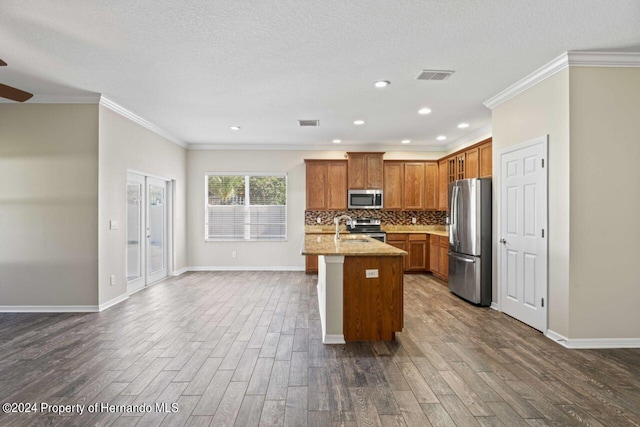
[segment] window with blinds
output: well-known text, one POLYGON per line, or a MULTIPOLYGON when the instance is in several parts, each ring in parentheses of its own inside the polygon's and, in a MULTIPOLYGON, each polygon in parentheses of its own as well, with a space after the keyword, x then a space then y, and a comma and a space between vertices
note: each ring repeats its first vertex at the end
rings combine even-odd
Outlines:
POLYGON ((271 174, 266 175, 260 174, 225 175, 211 174, 205 176, 206 198, 205 240, 213 241, 231 241, 244 240, 267 241, 281 241, 286 240, 286 209, 287 179, 286 174, 271 174))

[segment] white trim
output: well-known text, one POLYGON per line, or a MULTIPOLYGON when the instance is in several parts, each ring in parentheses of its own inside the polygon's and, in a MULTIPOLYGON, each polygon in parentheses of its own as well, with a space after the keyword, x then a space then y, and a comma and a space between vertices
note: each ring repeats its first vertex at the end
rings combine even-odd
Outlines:
POLYGON ((570 51, 562 54, 546 64, 505 89, 483 103, 488 108, 493 109, 503 103, 569 66, 588 67, 640 67, 640 53, 636 52, 609 52, 587 51, 570 51))
POLYGON ((183 148, 187 148, 188 144, 161 128, 127 109, 116 103, 105 96, 101 95, 99 104, 128 119, 136 123, 183 148))
POLYGON ((568 54, 569 66, 592 67, 619 67, 623 68, 630 67, 640 67, 640 52, 612 52, 590 51, 570 51, 568 54))
POLYGON ((99 305, 98 310, 99 311, 101 312, 119 303, 128 299, 129 298, 129 294, 128 293, 124 293, 124 294, 118 296, 110 300, 105 303, 99 305))
POLYGON ((523 78, 483 103, 488 109, 493 109, 510 99, 523 92, 540 82, 546 79, 560 71, 568 67, 568 55, 566 52, 551 61, 523 78))
POLYGON ((165 181, 169 182, 172 181, 171 179, 156 175, 154 175, 139 171, 134 169, 129 169, 128 167, 127 172, 127 173, 131 173, 136 175, 140 175, 143 179, 144 178, 148 177, 165 181))
POLYGON ((304 266, 193 266, 191 267, 186 267, 187 271, 304 271, 304 266))
POLYGON ((566 348, 573 349, 604 349, 627 348, 640 348, 640 338, 597 338, 575 339, 569 339, 551 330, 547 330, 545 336, 566 348))
POLYGON ((21 306, 17 305, 15 306, 0 306, 0 312, 7 313, 55 313, 88 312, 98 312, 100 308, 96 305, 27 305, 21 306))
POLYGON ((492 136, 492 122, 486 125, 473 131, 468 134, 454 140, 444 147, 448 152, 452 152, 456 151, 466 144, 472 145, 489 138, 492 136))
MULTIPOLYGON (((85 95, 35 95, 24 103, 26 104, 98 104, 100 99, 100 94, 87 94, 85 95)), ((0 99, 0 103, 13 103, 20 104, 17 102, 6 99, 0 99)))
POLYGON ((190 143, 186 146, 188 150, 240 150, 269 151, 273 150, 286 151, 338 151, 361 152, 368 152, 373 150, 389 152, 396 151, 421 152, 443 152, 447 151, 446 146, 420 145, 391 145, 363 144, 359 145, 337 144, 330 143, 324 144, 311 144, 307 145, 295 144, 227 144, 205 143, 190 143))
POLYGON ((346 344, 346 342, 344 338, 344 335, 330 334, 328 335, 324 335, 323 340, 323 344, 346 344))
POLYGON ((189 271, 190 271, 188 267, 184 267, 184 268, 178 270, 174 270, 172 273, 172 276, 175 277, 179 276, 189 271))
POLYGON ((490 308, 499 312, 501 312, 501 308, 497 302, 491 302, 490 308))

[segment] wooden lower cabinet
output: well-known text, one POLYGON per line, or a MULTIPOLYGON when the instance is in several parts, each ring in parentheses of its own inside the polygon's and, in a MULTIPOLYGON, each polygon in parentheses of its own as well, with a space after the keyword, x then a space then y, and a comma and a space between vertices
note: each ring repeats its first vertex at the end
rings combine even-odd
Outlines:
POLYGON ((408 253, 409 251, 408 259, 409 261, 407 271, 416 272, 421 272, 428 271, 428 238, 426 234, 409 234, 408 245, 408 253))
POLYGON ((316 255, 306 255, 305 260, 305 273, 308 274, 317 274, 318 272, 318 256, 316 255))
POLYGON ((396 332, 402 331, 403 325, 403 282, 402 257, 396 256, 345 256, 343 271, 343 331, 345 341, 393 340, 396 332), (367 269, 377 269, 380 277, 372 278, 366 278, 367 269))
POLYGON ((448 239, 446 236, 442 236, 430 235, 430 250, 429 254, 430 266, 430 270, 434 276, 442 280, 447 281, 448 279, 448 252, 449 248, 448 239))

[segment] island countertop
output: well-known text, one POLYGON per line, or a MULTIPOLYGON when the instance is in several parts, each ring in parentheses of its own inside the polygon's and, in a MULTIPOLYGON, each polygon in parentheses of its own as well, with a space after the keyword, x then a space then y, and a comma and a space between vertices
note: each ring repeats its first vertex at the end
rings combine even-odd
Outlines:
POLYGON ((314 235, 306 234, 301 252, 302 255, 349 256, 400 256, 407 255, 407 252, 374 239, 367 236, 360 235, 342 235, 340 240, 336 242, 333 234, 318 234, 314 235), (361 240, 367 240, 363 243, 361 240))

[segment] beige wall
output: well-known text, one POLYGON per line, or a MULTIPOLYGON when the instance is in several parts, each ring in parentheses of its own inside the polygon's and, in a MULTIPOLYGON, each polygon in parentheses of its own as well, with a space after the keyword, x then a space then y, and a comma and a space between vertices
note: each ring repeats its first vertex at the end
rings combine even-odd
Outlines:
POLYGON ((549 135, 548 152, 549 194, 548 254, 549 262, 548 266, 549 306, 548 328, 564 336, 569 336, 569 298, 570 200, 570 183, 569 176, 570 156, 569 109, 569 69, 559 72, 495 108, 492 115, 493 135, 493 183, 494 195, 493 212, 494 243, 493 258, 493 300, 497 298, 498 271, 497 262, 498 222, 500 178, 498 174, 500 150, 544 135, 549 135))
POLYGON ((0 306, 95 306, 98 302, 97 272, 98 268, 98 105, 0 104, 0 306))
POLYGON ((173 265, 176 270, 186 267, 186 221, 185 208, 186 196, 185 192, 186 178, 186 150, 166 139, 101 105, 99 111, 100 124, 99 135, 99 213, 98 217, 99 231, 99 303, 103 304, 126 293, 126 188, 127 170, 131 169, 175 181, 174 196, 174 205, 173 265), (119 230, 109 230, 109 220, 118 220, 120 225, 119 230), (116 275, 116 286, 110 286, 109 280, 111 275, 116 275))
POLYGON ((570 307, 569 338, 640 338, 640 270, 637 265, 640 252, 640 128, 640 68, 616 68, 570 67, 571 157, 571 208, 570 307))

